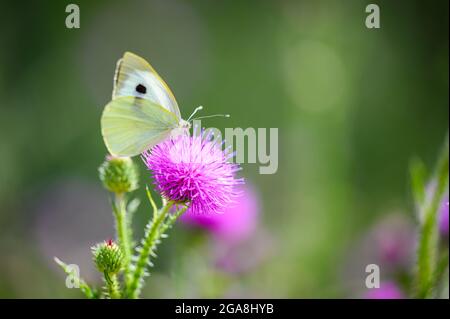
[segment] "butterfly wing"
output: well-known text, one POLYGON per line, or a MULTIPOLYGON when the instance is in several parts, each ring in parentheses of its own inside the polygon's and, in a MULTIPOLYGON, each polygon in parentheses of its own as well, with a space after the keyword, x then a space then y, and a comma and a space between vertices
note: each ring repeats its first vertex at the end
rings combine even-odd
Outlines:
POLYGON ((149 100, 131 96, 117 97, 106 105, 101 118, 101 123, 102 133, 105 144, 112 155, 119 156, 134 156, 141 153, 167 138, 170 134, 172 130, 178 126, 179 121, 175 115, 159 105, 149 100))
POLYGON ((148 62, 142 58, 130 52, 125 52, 122 58, 118 61, 115 74, 114 80, 113 99, 122 96, 134 96, 149 100, 162 106, 169 111, 175 114, 178 119, 181 119, 181 116, 178 105, 174 96, 167 84, 162 79, 148 62))

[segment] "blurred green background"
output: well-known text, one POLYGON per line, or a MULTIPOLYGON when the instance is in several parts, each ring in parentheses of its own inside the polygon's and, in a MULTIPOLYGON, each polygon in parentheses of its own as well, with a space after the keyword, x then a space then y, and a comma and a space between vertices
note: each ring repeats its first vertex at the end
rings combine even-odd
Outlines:
MULTIPOLYGON (((98 180, 97 169, 107 153, 100 132, 100 116, 104 105, 110 100, 115 63, 125 51, 132 51, 149 60, 171 87, 186 118, 197 105, 205 105, 205 114, 230 113, 232 119, 210 119, 202 124, 217 127, 279 127, 279 169, 275 175, 258 175, 258 165, 245 164, 242 174, 258 191, 261 202, 261 231, 266 238, 259 244, 264 255, 251 270, 235 275, 216 270, 211 260, 207 234, 178 225, 160 248, 160 257, 144 291, 144 297, 290 297, 301 298, 354 297, 364 282, 364 269, 355 269, 353 283, 344 274, 348 269, 348 254, 375 222, 395 211, 413 221, 414 217, 408 177, 408 163, 412 156, 421 156, 429 166, 433 164, 448 128, 448 1, 347 1, 341 0, 301 1, 80 1, 81 29, 66 29, 65 24, 67 1, 0 2, 0 298, 50 298, 81 297, 78 291, 64 287, 65 277, 53 262, 53 256, 81 266, 81 275, 90 281, 101 282, 90 260, 90 246, 114 234, 108 195, 98 180), (368 3, 377 3, 381 9, 381 29, 367 29, 365 8, 368 3)), ((150 213, 150 206, 144 201, 135 218, 136 235, 140 235, 150 213)), ((142 171, 141 185, 151 183, 143 164, 136 159, 142 171)), ((135 196, 145 198, 141 189, 135 196)))

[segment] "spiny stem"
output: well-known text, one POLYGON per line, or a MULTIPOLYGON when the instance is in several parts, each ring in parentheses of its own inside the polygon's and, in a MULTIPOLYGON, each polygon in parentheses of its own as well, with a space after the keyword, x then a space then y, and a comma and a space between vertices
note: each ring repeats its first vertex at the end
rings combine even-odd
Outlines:
POLYGON ((129 287, 127 291, 127 298, 137 298, 142 287, 142 283, 146 268, 150 258, 159 243, 162 236, 167 229, 171 227, 176 220, 188 207, 185 207, 172 215, 168 215, 171 208, 176 202, 170 201, 157 213, 153 215, 155 216, 147 227, 147 228, 138 257, 129 287))
POLYGON ((147 229, 142 245, 140 253, 137 261, 135 267, 131 282, 128 288, 127 296, 131 298, 137 298, 141 288, 141 284, 149 257, 155 246, 158 239, 158 229, 161 224, 165 218, 170 209, 173 206, 174 202, 170 202, 165 206, 164 206, 158 214, 152 220, 150 225, 147 229))
POLYGON ((439 206, 448 184, 449 168, 449 161, 448 136, 447 140, 439 158, 435 174, 436 188, 432 194, 432 198, 425 203, 423 209, 423 217, 419 241, 417 265, 417 288, 416 297, 421 298, 428 298, 432 291, 434 281, 434 277, 436 273, 436 264, 438 252, 438 241, 439 237, 437 223, 437 218, 439 206))
POLYGON ((104 278, 106 283, 108 294, 111 299, 120 299, 120 287, 119 283, 117 279, 117 275, 115 274, 109 274, 105 272, 104 274, 104 278))
POLYGON ((116 219, 116 228, 118 241, 123 254, 124 272, 125 287, 127 287, 131 278, 130 279, 130 275, 131 257, 132 249, 130 241, 130 230, 129 223, 127 219, 127 215, 126 204, 123 194, 115 194, 115 201, 113 205, 114 214, 116 219))
POLYGON ((171 228, 179 217, 186 211, 188 207, 186 206, 183 207, 183 208, 179 210, 175 213, 167 217, 167 221, 160 227, 159 232, 162 236, 163 233, 164 235, 166 231, 171 228))
MULTIPOLYGON (((440 256, 439 260, 436 267, 433 286, 435 287, 439 287, 448 268, 449 262, 449 254, 448 247, 441 247, 440 256)), ((437 293, 436 297, 439 297, 439 293, 437 293)))
POLYGON ((80 289, 83 294, 89 299, 97 299, 99 298, 98 294, 99 295, 95 290, 91 289, 91 288, 85 281, 80 279, 80 289))

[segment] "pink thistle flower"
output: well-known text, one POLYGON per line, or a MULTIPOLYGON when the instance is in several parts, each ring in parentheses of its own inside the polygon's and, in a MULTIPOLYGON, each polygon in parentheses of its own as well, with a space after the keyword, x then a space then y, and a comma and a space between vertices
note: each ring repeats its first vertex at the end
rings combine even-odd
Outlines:
POLYGON ((142 157, 147 167, 152 173, 157 190, 169 200, 179 203, 189 203, 189 211, 193 214, 201 214, 222 213, 234 200, 236 193, 235 186, 243 183, 243 179, 235 179, 235 173, 240 169, 239 165, 228 162, 235 154, 222 150, 221 146, 211 139, 211 135, 201 134, 197 136, 194 132, 194 136, 182 135, 169 139, 157 145, 150 150, 143 153, 142 157))

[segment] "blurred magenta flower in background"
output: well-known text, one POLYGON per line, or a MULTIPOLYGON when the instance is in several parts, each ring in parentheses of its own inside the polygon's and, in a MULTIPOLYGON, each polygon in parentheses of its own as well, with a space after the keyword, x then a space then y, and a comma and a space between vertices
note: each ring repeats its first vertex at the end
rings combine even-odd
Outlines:
POLYGON ((413 227, 407 221, 395 216, 381 222, 374 230, 374 242, 377 253, 377 261, 383 266, 393 270, 409 269, 413 261, 415 248, 415 233, 413 227))
MULTIPOLYGON (((438 219, 438 225, 440 234, 443 238, 448 237, 449 225, 449 198, 448 191, 447 193, 442 200, 440 205, 438 219)), ((431 200, 431 198, 435 190, 436 186, 436 181, 432 181, 426 188, 426 198, 427 200, 431 200)))
POLYGON ((385 275, 405 271, 409 271, 414 263, 414 256, 416 245, 416 235, 414 225, 410 219, 401 214, 390 214, 383 218, 373 226, 361 243, 359 248, 355 250, 358 256, 355 256, 359 262, 362 262, 361 269, 365 269, 365 265, 373 263, 379 265, 385 275))
POLYGON ((211 233, 217 239, 230 244, 240 242, 249 238, 254 233, 258 223, 259 205, 259 201, 255 192, 249 185, 242 185, 237 188, 238 194, 235 200, 236 202, 231 204, 220 214, 199 215, 189 209, 186 213, 181 216, 181 221, 188 225, 199 227, 204 229, 211 233))
MULTIPOLYGON (((387 215, 377 222, 362 238, 354 247, 349 249, 348 253, 345 257, 343 276, 344 283, 348 288, 350 295, 354 295, 361 296, 361 292, 366 290, 365 282, 367 275, 365 270, 368 264, 374 264, 380 267, 381 282, 385 282, 394 281, 400 277, 407 276, 411 273, 414 265, 416 244, 416 235, 414 223, 407 215, 398 213, 393 213, 387 215)), ((392 285, 387 284, 387 292, 392 285)), ((377 293, 373 292, 375 294, 380 294, 385 290, 381 290, 377 293)))
POLYGON ((443 237, 448 237, 449 233, 449 198, 447 194, 446 196, 442 202, 441 205, 439 219, 439 226, 440 232, 443 237))
POLYGON ((236 202, 232 204, 221 214, 199 215, 189 211, 180 217, 181 221, 186 225, 203 229, 209 233, 213 240, 212 245, 214 265, 217 269, 228 273, 239 274, 250 270, 259 265, 272 253, 273 243, 273 239, 271 235, 261 227, 260 220, 260 199, 253 187, 247 184, 245 185, 240 185, 237 189, 239 193, 236 198, 236 202))
POLYGON ((365 299, 404 299, 405 297, 403 293, 399 288, 394 282, 387 281, 385 282, 381 282, 379 288, 374 288, 367 291, 364 296, 365 299))
POLYGON ((235 173, 240 169, 239 165, 227 161, 235 155, 224 150, 211 139, 211 135, 203 133, 198 135, 194 132, 193 136, 183 135, 165 141, 157 145, 150 150, 142 154, 145 164, 152 173, 157 190, 168 199, 177 202, 189 202, 189 212, 193 214, 200 214, 221 213, 232 203, 237 194, 235 189, 236 185, 242 184, 244 179, 235 179, 235 173))

